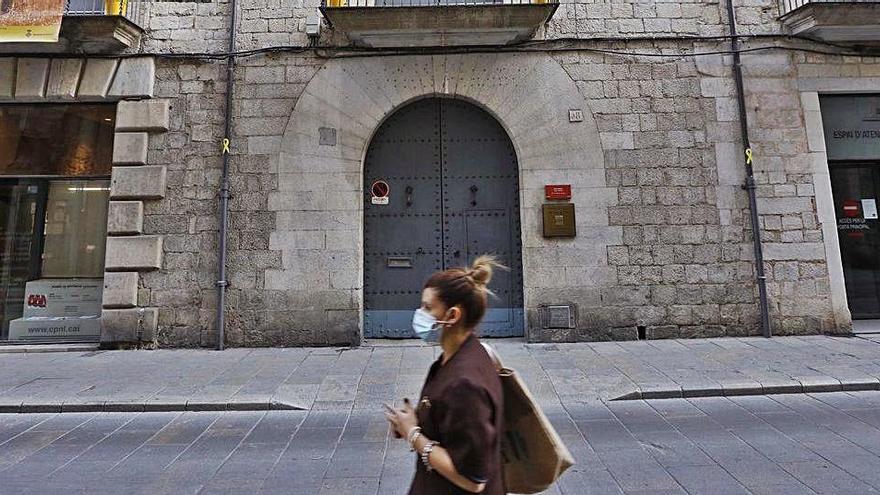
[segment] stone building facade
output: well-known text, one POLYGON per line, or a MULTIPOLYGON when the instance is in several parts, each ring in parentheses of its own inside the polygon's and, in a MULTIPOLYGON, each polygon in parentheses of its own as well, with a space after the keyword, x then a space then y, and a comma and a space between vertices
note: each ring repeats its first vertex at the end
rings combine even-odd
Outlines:
MULTIPOLYGON (((540 342, 753 335, 761 332, 745 164, 725 2, 576 1, 560 4, 527 45, 482 48, 430 47, 422 52, 352 49, 346 32, 324 20, 319 39, 305 34, 320 5, 313 0, 239 0, 236 45, 240 51, 288 47, 237 56, 231 120, 226 345, 235 346, 359 344, 371 336, 365 329, 365 279, 371 271, 365 253, 365 213, 371 198, 365 164, 378 130, 403 108, 428 98, 456 99, 474 105, 496 120, 512 142, 518 176, 519 243, 524 337, 540 342), (571 184, 577 231, 575 238, 548 238, 542 235, 546 184, 571 184), (570 325, 548 324, 549 306, 571 309, 570 325)), ((109 211, 102 340, 106 342, 154 342, 163 347, 216 345, 219 201, 226 84, 225 59, 203 56, 227 50, 230 2, 146 2, 141 42, 120 59, 21 56, 0 50, 0 103, 118 100, 109 211), (102 65, 114 65, 102 77, 91 75, 102 65), (76 81, 57 74, 66 70, 78 75, 76 81)), ((735 0, 736 22, 746 50, 741 60, 773 334, 848 333, 853 321, 838 225, 842 201, 833 194, 820 101, 825 95, 880 92, 880 58, 792 36, 776 0, 735 0)))

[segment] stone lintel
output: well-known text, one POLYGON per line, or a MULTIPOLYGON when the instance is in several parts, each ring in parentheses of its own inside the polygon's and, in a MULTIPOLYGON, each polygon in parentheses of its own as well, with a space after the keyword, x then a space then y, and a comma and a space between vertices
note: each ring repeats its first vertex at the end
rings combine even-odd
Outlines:
POLYGON ((61 58, 52 60, 46 96, 51 99, 73 100, 76 96, 76 92, 83 63, 82 59, 65 59, 61 58))
POLYGON ((46 58, 18 58, 15 88, 15 99, 25 101, 45 98, 49 71, 50 59, 46 58))
POLYGON ((88 59, 85 64, 85 68, 80 81, 78 92, 79 99, 87 100, 92 99, 105 99, 113 79, 118 61, 114 59, 88 59))
POLYGON ((153 98, 155 78, 155 63, 153 57, 138 57, 136 58, 128 58, 120 60, 119 65, 113 82, 108 94, 109 97, 130 98, 153 98))

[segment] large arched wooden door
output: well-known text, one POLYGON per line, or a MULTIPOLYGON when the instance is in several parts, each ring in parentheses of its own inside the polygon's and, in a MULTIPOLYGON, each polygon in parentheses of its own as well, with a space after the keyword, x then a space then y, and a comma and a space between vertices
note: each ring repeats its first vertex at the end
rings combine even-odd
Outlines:
POLYGON ((515 151, 508 135, 493 116, 471 103, 448 98, 431 98, 417 101, 398 110, 383 123, 371 142, 366 156, 364 178, 365 201, 364 228, 364 332, 366 338, 405 338, 414 336, 411 326, 412 312, 419 306, 422 285, 435 270, 468 265, 480 254, 494 254, 511 270, 497 271, 489 288, 496 295, 489 300, 490 308, 480 327, 482 336, 519 336, 523 334, 524 321, 518 167, 515 151), (381 199, 387 185, 387 199, 381 199))

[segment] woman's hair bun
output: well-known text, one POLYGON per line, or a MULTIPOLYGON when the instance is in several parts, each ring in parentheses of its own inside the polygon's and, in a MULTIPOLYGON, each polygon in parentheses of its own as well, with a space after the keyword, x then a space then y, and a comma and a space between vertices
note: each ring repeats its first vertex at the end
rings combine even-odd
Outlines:
POLYGON ((486 288, 491 280, 494 268, 504 268, 493 255, 483 255, 476 258, 471 267, 468 271, 468 275, 478 287, 486 288))

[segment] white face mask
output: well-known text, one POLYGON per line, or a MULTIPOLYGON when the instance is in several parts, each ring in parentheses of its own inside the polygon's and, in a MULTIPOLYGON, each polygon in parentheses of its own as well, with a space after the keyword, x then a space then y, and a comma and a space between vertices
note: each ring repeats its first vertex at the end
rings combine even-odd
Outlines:
POLYGON ((426 342, 433 343, 439 342, 441 332, 439 325, 444 321, 439 321, 432 315, 420 307, 414 313, 412 324, 414 330, 417 336, 426 342))

